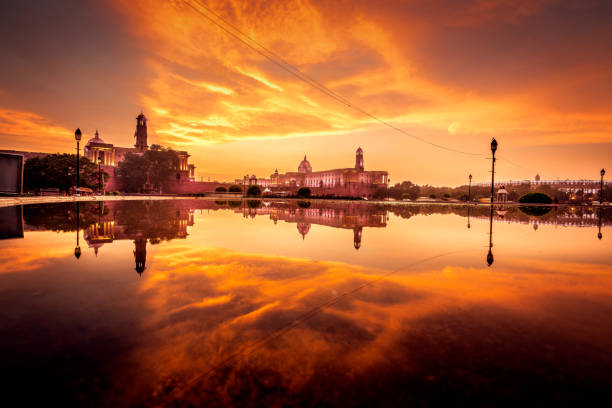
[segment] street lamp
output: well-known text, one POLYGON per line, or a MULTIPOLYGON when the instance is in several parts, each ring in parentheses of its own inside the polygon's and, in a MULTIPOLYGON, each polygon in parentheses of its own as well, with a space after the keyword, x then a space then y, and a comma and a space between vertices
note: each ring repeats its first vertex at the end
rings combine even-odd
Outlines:
POLYGON ((468 202, 471 202, 471 188, 472 174, 469 174, 469 179, 468 196, 468 202))
POLYGON ((389 192, 390 184, 390 180, 391 179, 387 178, 387 201, 389 201, 390 195, 390 190, 389 192))
POLYGON ((102 185, 101 170, 102 158, 100 157, 98 157, 98 164, 99 188, 99 194, 102 195, 102 185))
POLYGON ((495 138, 493 138, 491 142, 492 160, 492 173, 491 194, 491 204, 493 204, 494 198, 494 176, 495 170, 494 172, 496 158, 495 160, 495 153, 497 149, 498 145, 498 144, 495 138))
POLYGON ((80 170, 79 155, 80 151, 79 146, 80 139, 81 141, 82 134, 79 128, 75 131, 75 139, 77 143, 77 158, 76 163, 77 163, 76 184, 76 197, 80 196, 79 191, 79 176, 80 170))
POLYGON ((605 169, 602 168, 600 172, 601 177, 600 188, 600 205, 602 205, 604 200, 603 191, 603 178, 605 174, 605 169))

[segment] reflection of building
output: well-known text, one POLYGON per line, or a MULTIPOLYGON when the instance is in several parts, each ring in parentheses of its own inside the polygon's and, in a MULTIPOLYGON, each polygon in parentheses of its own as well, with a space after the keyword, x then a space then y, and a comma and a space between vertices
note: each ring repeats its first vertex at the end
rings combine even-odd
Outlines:
POLYGON ((343 168, 319 171, 313 171, 312 167, 305 155, 298 167, 298 171, 279 174, 277 169, 268 179, 259 179, 254 176, 245 176, 243 180, 237 179, 235 183, 249 185, 254 184, 270 188, 274 191, 287 191, 295 194, 299 188, 306 187, 310 189, 313 195, 320 195, 362 197, 371 197, 376 190, 387 185, 388 172, 384 171, 366 171, 364 167, 363 150, 358 147, 355 160, 355 166, 351 168, 343 168))
POLYGON ((104 244, 109 244, 118 240, 132 240, 134 244, 134 251, 135 269, 140 275, 146 268, 146 248, 147 242, 153 245, 169 239, 185 239, 188 235, 187 228, 193 225, 194 221, 192 211, 175 203, 166 202, 153 204, 147 201, 132 203, 110 202, 105 203, 105 210, 98 209, 97 221, 90 224, 84 231, 84 237, 89 247, 94 249, 96 256, 104 244))
POLYGON ((23 216, 23 206, 9 206, 7 207, 0 207, 0 239, 22 238, 24 237, 23 216))
POLYGON ((135 270, 140 274, 142 274, 146 267, 146 246, 147 242, 146 238, 142 237, 138 237, 134 240, 135 248, 134 252, 135 264, 136 265, 135 270))
POLYGON ((356 249, 360 249, 363 227, 386 227, 386 218, 387 214, 385 209, 362 202, 348 203, 329 203, 322 207, 310 207, 302 208, 299 203, 289 201, 281 203, 273 203, 268 206, 255 207, 245 206, 235 210, 242 212, 244 217, 254 217, 258 215, 268 215, 276 224, 279 220, 297 224, 297 229, 304 239, 309 232, 312 224, 323 225, 336 228, 353 229, 354 233, 354 245, 356 249))

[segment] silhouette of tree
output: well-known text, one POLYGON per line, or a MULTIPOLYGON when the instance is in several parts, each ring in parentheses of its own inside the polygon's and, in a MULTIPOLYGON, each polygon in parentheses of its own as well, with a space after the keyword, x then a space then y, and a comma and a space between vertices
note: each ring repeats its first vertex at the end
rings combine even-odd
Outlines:
POLYGON ((303 187, 299 189, 297 193, 297 196, 301 198, 309 198, 311 195, 311 191, 310 189, 306 187, 303 187))
POLYGON ((247 196, 252 197, 256 197, 261 196, 261 189, 259 186, 255 185, 251 185, 247 190, 247 196))
MULTIPOLYGON (((24 189, 27 191, 35 191, 41 188, 58 188, 62 191, 68 191, 70 187, 76 185, 76 155, 72 154, 52 154, 45 157, 37 158, 32 158, 26 161, 24 168, 24 189)), ((98 166, 86 158, 80 156, 80 186, 91 188, 96 190, 98 186, 98 166)), ((109 175, 103 171, 103 181, 108 180, 109 175)))
POLYGON ((179 168, 179 158, 177 153, 173 150, 157 145, 152 145, 150 149, 146 151, 144 155, 132 153, 127 153, 119 164, 116 173, 122 184, 125 191, 130 192, 140 192, 147 179, 147 172, 149 172, 149 181, 157 188, 163 188, 173 181, 172 175, 179 168))

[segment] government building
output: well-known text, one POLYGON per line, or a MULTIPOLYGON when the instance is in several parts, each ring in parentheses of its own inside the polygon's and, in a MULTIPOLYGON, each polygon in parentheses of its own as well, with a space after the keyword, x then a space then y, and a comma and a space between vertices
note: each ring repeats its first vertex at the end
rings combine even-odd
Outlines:
MULTIPOLYGON (((115 169, 128 153, 139 154, 144 154, 148 149, 147 119, 143 113, 136 117, 136 129, 134 135, 136 142, 134 147, 119 147, 109 143, 104 142, 100 137, 99 132, 96 130, 94 137, 89 140, 84 149, 84 156, 94 163, 98 163, 98 159, 101 159, 103 168, 110 176, 105 190, 115 190, 121 188, 119 181, 115 178, 114 173, 115 169)), ((195 166, 188 163, 189 154, 185 151, 175 151, 179 159, 179 166, 175 169, 175 173, 172 189, 177 189, 182 182, 195 182, 195 166)))
POLYGON ((388 183, 388 171, 365 171, 363 150, 359 147, 356 152, 354 167, 315 171, 306 157, 299 163, 297 172, 288 172, 280 175, 277 170, 267 178, 258 178, 254 175, 247 175, 242 179, 237 179, 236 184, 247 186, 252 185, 259 185, 267 191, 290 195, 296 194, 299 189, 303 187, 309 188, 313 196, 354 197, 362 197, 371 198, 376 190, 386 187, 388 183))
MULTIPOLYGON (((124 191, 123 185, 116 173, 118 166, 124 159, 128 153, 142 155, 149 149, 147 127, 147 118, 141 112, 136 118, 136 128, 134 133, 135 145, 131 147, 121 147, 104 141, 97 130, 94 135, 87 142, 83 150, 83 156, 96 164, 101 160, 101 168, 109 174, 109 178, 103 187, 104 191, 124 191)), ((189 163, 189 155, 187 151, 175 151, 178 157, 178 164, 173 170, 163 187, 158 187, 153 191, 146 191, 144 184, 142 192, 177 194, 193 194, 211 192, 220 186, 228 187, 230 183, 195 181, 195 166, 189 163)), ((21 155, 26 160, 48 156, 51 153, 10 150, 0 150, 0 152, 21 155)), ((68 135, 67 139, 71 144, 75 140, 68 135)))

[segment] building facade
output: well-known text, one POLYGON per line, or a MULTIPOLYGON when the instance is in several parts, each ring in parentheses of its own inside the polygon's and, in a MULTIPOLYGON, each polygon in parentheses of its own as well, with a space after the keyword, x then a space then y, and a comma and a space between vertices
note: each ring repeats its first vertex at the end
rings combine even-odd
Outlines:
POLYGON ((388 171, 365 171, 363 150, 359 147, 356 152, 354 167, 333 169, 320 171, 314 171, 306 156, 299 164, 296 172, 289 172, 281 174, 276 170, 267 178, 258 178, 254 175, 248 175, 241 179, 236 180, 237 184, 246 186, 253 185, 258 185, 273 192, 291 194, 295 194, 300 188, 305 187, 309 188, 314 196, 361 197, 371 198, 376 190, 386 187, 388 183, 388 171))
MULTIPOLYGON (((139 154, 144 154, 148 149, 147 119, 142 112, 136 119, 136 129, 134 135, 136 142, 132 148, 114 146, 113 144, 107 143, 102 140, 97 129, 93 138, 88 141, 84 149, 84 156, 94 163, 98 163, 98 159, 101 159, 103 168, 111 177, 107 184, 107 190, 120 188, 119 181, 114 177, 115 169, 128 153, 139 154)), ((191 182, 195 181, 195 166, 187 162, 190 156, 187 151, 176 151, 179 158, 179 164, 176 170, 175 177, 179 184, 183 181, 191 182)))
MULTIPOLYGON (((143 113, 136 117, 136 129, 134 133, 135 142, 134 147, 121 147, 104 141, 97 130, 92 138, 88 140, 83 149, 83 156, 96 164, 101 160, 101 168, 110 176, 104 186, 104 191, 124 191, 121 181, 115 171, 128 153, 143 155, 150 148, 148 144, 147 119, 143 113)), ((152 193, 185 194, 199 194, 213 192, 218 186, 229 187, 231 183, 195 181, 195 166, 189 162, 189 155, 187 151, 175 151, 179 159, 178 164, 164 186, 162 190, 147 188, 144 184, 141 192, 152 193)), ((26 161, 33 158, 43 158, 51 153, 10 150, 0 150, 2 152, 21 155, 26 161)), ((72 144, 74 140, 71 135, 67 135, 67 141, 72 144)))

